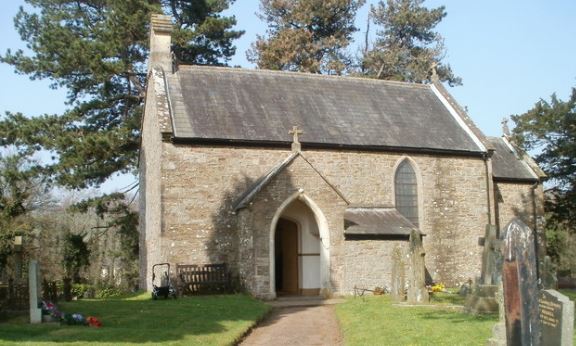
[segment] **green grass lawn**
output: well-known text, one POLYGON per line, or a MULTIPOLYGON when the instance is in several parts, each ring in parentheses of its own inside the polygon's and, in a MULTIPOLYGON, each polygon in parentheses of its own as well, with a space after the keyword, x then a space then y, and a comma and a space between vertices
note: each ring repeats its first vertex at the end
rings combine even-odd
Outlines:
POLYGON ((63 326, 56 324, 31 325, 22 323, 22 318, 0 322, 0 345, 50 345, 60 343, 71 345, 123 345, 138 344, 159 345, 229 345, 239 338, 269 310, 268 305, 244 295, 234 295, 187 297, 175 300, 151 300, 148 292, 123 299, 87 300, 59 304, 60 310, 66 312, 77 312, 87 316, 91 315, 99 318, 104 325, 101 329, 82 326, 63 326))
POLYGON ((392 305, 389 296, 372 296, 364 298, 350 298, 344 303, 336 306, 336 311, 340 321, 346 345, 485 345, 486 340, 491 336, 491 329, 498 319, 497 315, 473 316, 459 312, 447 305, 462 302, 458 295, 437 295, 434 299, 438 305, 433 307, 413 307, 392 305))
MULTIPOLYGON (((491 336, 491 329, 498 319, 497 315, 474 316, 459 312, 450 306, 464 304, 464 298, 458 294, 438 293, 431 298, 432 307, 412 307, 393 305, 388 296, 374 296, 363 298, 350 298, 343 304, 336 306, 336 311, 341 324, 346 345, 485 345, 486 340, 491 336)), ((572 300, 576 300, 576 290, 559 290, 562 294, 566 295, 572 300)), ((573 339, 576 346, 576 332, 573 339)))

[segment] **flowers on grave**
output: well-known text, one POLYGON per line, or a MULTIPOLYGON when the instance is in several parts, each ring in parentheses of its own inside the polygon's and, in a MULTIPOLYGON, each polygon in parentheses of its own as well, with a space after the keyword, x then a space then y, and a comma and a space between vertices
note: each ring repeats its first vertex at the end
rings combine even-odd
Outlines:
POLYGON ((92 327, 100 328, 102 325, 102 324, 96 317, 90 316, 86 318, 86 320, 89 326, 92 327))
POLYGON ((42 301, 42 311, 44 315, 49 315, 53 317, 56 321, 60 321, 61 324, 70 325, 81 325, 94 327, 98 328, 102 326, 102 322, 92 315, 86 318, 80 313, 65 313, 61 312, 57 309, 56 305, 48 301, 42 301))
POLYGON ((61 321, 63 324, 70 325, 87 325, 87 323, 83 315, 78 313, 74 313, 70 314, 68 313, 64 313, 61 321))
POLYGON ((47 315, 52 317, 57 321, 61 319, 62 317, 62 313, 57 309, 56 305, 51 302, 47 301, 42 301, 42 305, 41 307, 42 313, 43 315, 47 315))
POLYGON ((442 283, 437 283, 431 287, 431 291, 434 293, 440 292, 444 292, 445 290, 445 285, 442 283))

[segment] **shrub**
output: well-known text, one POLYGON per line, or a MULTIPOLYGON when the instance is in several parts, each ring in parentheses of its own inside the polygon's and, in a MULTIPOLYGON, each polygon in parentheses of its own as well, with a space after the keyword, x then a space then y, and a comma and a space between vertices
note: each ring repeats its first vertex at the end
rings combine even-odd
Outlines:
POLYGON ((96 294, 96 298, 101 299, 117 297, 122 296, 125 292, 119 288, 111 286, 109 287, 102 287, 98 289, 96 294))
POLYGON ((89 298, 94 295, 94 289, 92 285, 86 284, 74 284, 73 283, 71 292, 73 297, 82 298, 89 298))

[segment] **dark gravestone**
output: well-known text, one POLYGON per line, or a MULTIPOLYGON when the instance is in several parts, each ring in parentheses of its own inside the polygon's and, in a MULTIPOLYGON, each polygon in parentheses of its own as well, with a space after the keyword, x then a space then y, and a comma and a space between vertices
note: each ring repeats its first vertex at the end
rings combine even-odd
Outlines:
POLYGON ((537 268, 534 237, 532 230, 516 217, 506 227, 504 231, 502 248, 503 262, 502 274, 506 323, 507 345, 540 345, 540 335, 539 308, 538 299, 539 295, 537 279, 537 268))
POLYGON ((574 303, 567 297, 554 290, 543 290, 540 294, 540 316, 542 336, 542 344, 548 346, 573 346, 574 303))

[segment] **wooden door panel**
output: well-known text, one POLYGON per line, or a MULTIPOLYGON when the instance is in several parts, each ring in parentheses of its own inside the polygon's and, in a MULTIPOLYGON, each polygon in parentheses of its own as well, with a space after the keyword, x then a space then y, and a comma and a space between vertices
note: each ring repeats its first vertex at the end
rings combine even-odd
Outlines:
POLYGON ((283 294, 294 295, 299 294, 298 269, 298 243, 298 228, 296 223, 282 219, 278 223, 277 232, 279 233, 277 238, 280 243, 281 258, 282 266, 281 264, 282 286, 280 289, 283 294))

